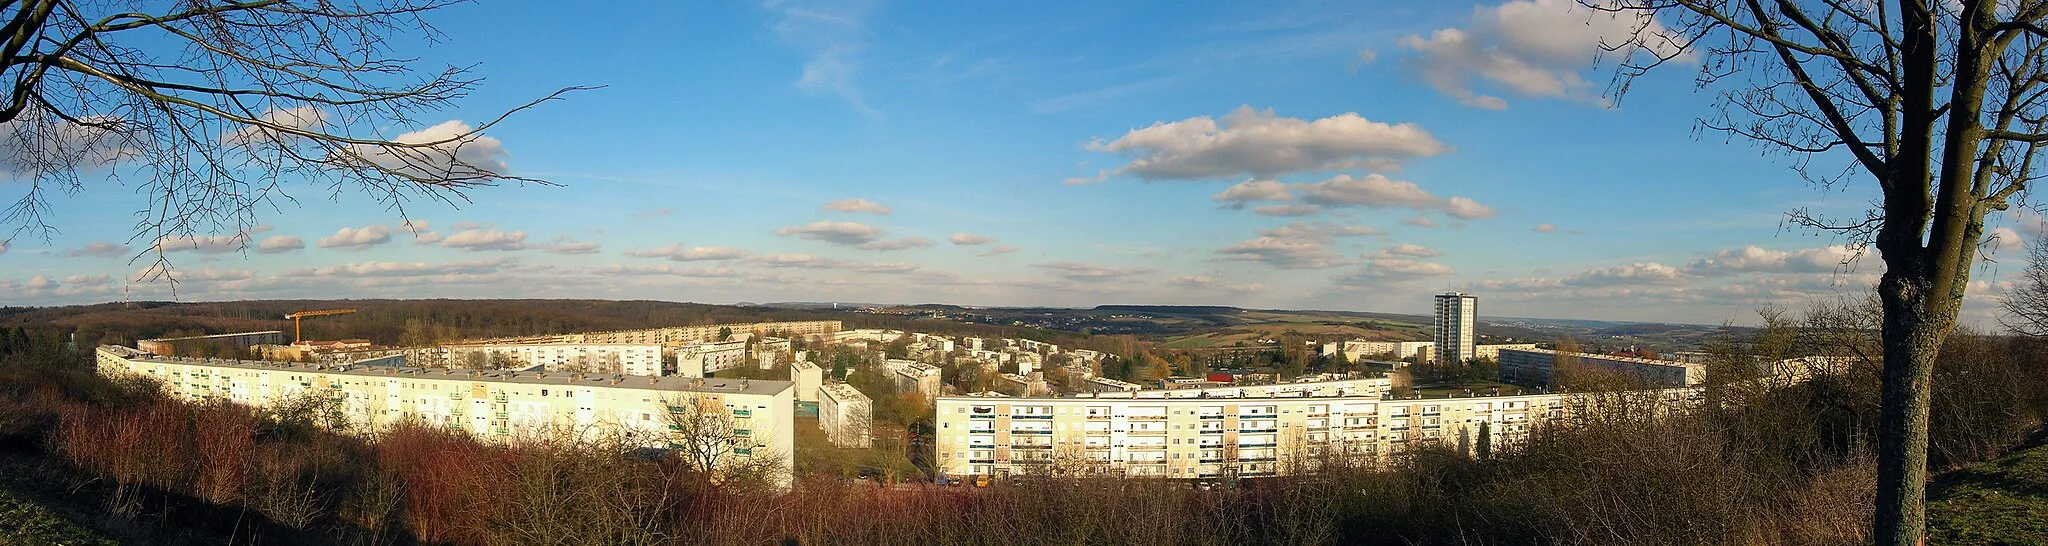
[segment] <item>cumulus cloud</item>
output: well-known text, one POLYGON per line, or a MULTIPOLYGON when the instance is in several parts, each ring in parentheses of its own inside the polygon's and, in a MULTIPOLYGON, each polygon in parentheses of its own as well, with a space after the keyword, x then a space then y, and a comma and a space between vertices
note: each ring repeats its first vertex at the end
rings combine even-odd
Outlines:
POLYGON ((935 244, 932 240, 921 237, 908 237, 894 240, 879 240, 859 245, 856 247, 865 250, 888 251, 929 247, 935 244))
POLYGON ((1419 245, 1404 243, 1389 246, 1382 250, 1383 254, 1394 256, 1402 256, 1418 258, 1428 258, 1442 256, 1441 252, 1435 249, 1419 245))
POLYGON ((1093 177, 1071 177, 1063 179, 1062 183, 1065 185, 1085 185, 1098 183, 1106 181, 1110 173, 1106 170, 1099 170, 1093 177))
POLYGON ((1531 231, 1538 233, 1553 233, 1557 231, 1557 229, 1553 224, 1543 223, 1534 227, 1531 231))
POLYGON ((820 210, 854 213, 865 213, 879 215, 887 215, 893 213, 891 208, 863 198, 850 198, 834 201, 823 205, 820 210))
POLYGON ((1284 205, 1260 206, 1252 209, 1252 213, 1263 216, 1284 217, 1297 217, 1310 216, 1320 213, 1323 209, 1319 205, 1297 204, 1284 205))
POLYGON ((441 263, 413 262, 362 262, 318 268, 304 268, 290 269, 280 273, 280 277, 344 277, 349 278, 372 277, 414 277, 459 274, 481 274, 496 273, 516 263, 510 258, 499 259, 441 263))
POLYGON ((154 246, 165 252, 178 252, 191 251, 211 255, 235 251, 245 247, 250 238, 247 233, 232 235, 194 235, 168 236, 158 239, 154 246))
POLYGON ((953 244, 957 245, 970 246, 983 245, 996 242, 995 238, 984 235, 962 232, 952 234, 948 240, 953 244))
POLYGON ((1592 269, 1567 277, 1561 281, 1566 285, 1588 287, 1664 283, 1678 280, 1685 274, 1680 269, 1654 262, 1641 262, 1624 265, 1592 269))
POLYGON ((982 256, 992 256, 1013 253, 1019 250, 1015 247, 1010 245, 999 245, 989 249, 984 252, 978 254, 982 256))
POLYGON ((416 177, 432 179, 468 179, 499 176, 509 173, 508 154, 498 139, 475 132, 473 127, 459 120, 451 120, 420 130, 401 134, 390 141, 420 147, 354 145, 346 149, 345 156, 337 159, 350 164, 366 167, 371 166, 416 177))
MULTIPOLYGON (((0 126, 0 177, 11 176, 22 179, 33 179, 53 171, 94 170, 108 167, 138 154, 144 143, 135 135, 77 124, 59 117, 44 109, 32 106, 24 110, 14 119, 0 126)), ((83 121, 100 122, 119 122, 119 118, 108 116, 87 116, 83 121)))
POLYGON ((1479 91, 1480 83, 1524 97, 1559 99, 1604 104, 1582 72, 1591 69, 1604 44, 1615 46, 1627 44, 1640 28, 1649 39, 1642 50, 1631 49, 1609 55, 1643 52, 1670 56, 1678 53, 1677 38, 1659 25, 1651 14, 1625 10, 1615 14, 1587 9, 1572 0, 1518 0, 1491 7, 1476 7, 1466 28, 1444 28, 1425 36, 1411 35, 1399 40, 1400 47, 1413 53, 1405 64, 1410 76, 1469 107, 1501 111, 1509 106, 1505 99, 1479 91))
POLYGON ((746 275, 740 271, 723 267, 676 267, 664 264, 631 266, 615 264, 596 268, 589 271, 593 274, 604 276, 661 275, 701 278, 738 278, 746 275))
POLYGON ((1402 220, 1401 224, 1423 228, 1435 228, 1440 226, 1435 221, 1429 218, 1419 216, 1402 220))
POLYGON ((1040 268, 1055 276, 1069 280, 1084 281, 1100 281, 1120 279, 1151 273, 1150 269, 1109 267, 1079 262, 1064 261, 1033 264, 1033 267, 1040 268))
POLYGON ((1377 208, 1399 207, 1421 210, 1437 207, 1438 198, 1411 182, 1393 180, 1374 172, 1358 179, 1348 175, 1339 175, 1323 181, 1300 185, 1304 193, 1303 201, 1313 204, 1337 206, 1361 206, 1377 208))
POLYGON ((81 248, 66 251, 61 255, 68 258, 83 257, 112 258, 126 256, 131 252, 130 246, 103 241, 94 241, 81 248))
MULTIPOLYGON (((286 132, 248 124, 225 134, 222 138, 223 145, 254 151, 293 147, 301 138, 286 132)), ((317 107, 308 104, 289 108, 272 108, 257 116, 258 120, 281 127, 314 132, 325 131, 329 116, 317 107)))
POLYGON ((549 242, 534 246, 543 251, 556 254, 591 254, 598 253, 601 249, 601 244, 594 242, 579 242, 568 236, 561 236, 549 242))
POLYGON ((513 251, 527 248, 526 240, 527 234, 522 230, 508 232, 495 229, 470 229, 450 235, 441 241, 442 247, 474 251, 513 251))
POLYGON ((274 254, 288 252, 305 248, 305 244, 299 236, 271 236, 263 240, 259 245, 258 253, 267 254, 274 254))
POLYGON ((1834 245, 1818 248, 1789 251, 1768 250, 1752 245, 1739 249, 1722 251, 1688 265, 1685 272, 1697 275, 1726 275, 1745 272, 1808 273, 1834 273, 1853 265, 1861 258, 1861 252, 1846 246, 1834 245))
POLYGON ((29 290, 34 291, 52 290, 59 287, 60 283, 47 275, 39 275, 30 279, 25 285, 29 290))
POLYGON ((629 250, 626 255, 638 257, 663 258, 673 261, 719 261, 740 259, 750 256, 748 252, 741 249, 719 246, 707 246, 685 247, 681 242, 645 251, 629 250))
POLYGON ((382 225, 373 225, 360 228, 344 227, 338 230, 334 235, 316 240, 316 247, 352 251, 361 251, 390 241, 390 230, 382 225))
POLYGON ((1473 220, 1489 218, 1495 215, 1495 211, 1491 208, 1465 197, 1453 196, 1443 203, 1443 211, 1448 215, 1455 218, 1466 220, 1473 220))
POLYGON ((1445 153, 1450 150, 1417 124, 1407 123, 1391 124, 1369 120, 1352 112, 1311 121, 1277 116, 1272 110, 1256 110, 1246 104, 1218 119, 1201 116, 1134 129, 1112 141, 1095 140, 1086 146, 1091 151, 1122 154, 1132 159, 1114 172, 1119 175, 1131 174, 1147 180, 1178 179, 1210 179, 1244 175, 1265 178, 1287 173, 1367 168, 1378 170, 1397 169, 1402 161, 1445 153))
POLYGON ((869 273, 897 274, 914 272, 919 269, 919 265, 897 262, 864 262, 839 260, 808 254, 783 253, 757 256, 751 259, 752 263, 773 268, 787 268, 820 269, 869 273))
POLYGON ((1258 262, 1282 269, 1318 269, 1351 263, 1329 248, 1338 237, 1382 234, 1379 230, 1367 227, 1320 223, 1297 223, 1259 232, 1259 236, 1215 251, 1221 260, 1258 262))
POLYGON ((783 236, 792 236, 803 239, 827 242, 851 246, 857 246, 875 241, 882 235, 882 229, 856 222, 819 221, 803 226, 792 226, 779 229, 776 233, 783 236))
POLYGON ((1224 203, 1232 208, 1240 208, 1251 202, 1270 202, 1291 201, 1296 197, 1287 184, 1273 180, 1247 180, 1231 186, 1212 196, 1210 200, 1224 203))

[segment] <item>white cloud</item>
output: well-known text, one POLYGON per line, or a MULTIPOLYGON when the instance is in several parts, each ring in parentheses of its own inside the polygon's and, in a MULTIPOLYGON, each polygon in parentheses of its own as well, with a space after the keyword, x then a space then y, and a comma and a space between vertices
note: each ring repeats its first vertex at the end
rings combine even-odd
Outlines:
POLYGON ((450 235, 440 242, 442 247, 476 251, 506 251, 521 250, 527 248, 525 241, 527 234, 522 230, 508 232, 495 229, 472 229, 450 235))
POLYGON ((258 253, 267 254, 272 254, 288 252, 305 248, 305 244, 299 236, 272 236, 263 240, 259 245, 258 253))
POLYGON ((625 255, 640 257, 657 258, 665 258, 672 261, 719 261, 740 259, 749 256, 748 252, 741 249, 719 246, 684 247, 680 242, 646 251, 628 250, 625 255))
POLYGON ((1419 216, 1402 220, 1401 224, 1423 228, 1434 228, 1439 227, 1435 221, 1429 218, 1419 216))
POLYGON ((1106 170, 1099 170, 1093 177, 1070 177, 1063 180, 1063 185, 1085 185, 1103 182, 1107 180, 1110 173, 1106 170))
POLYGON ((60 283, 47 275, 39 275, 32 278, 27 282, 26 286, 29 290, 34 291, 52 290, 59 287, 60 283))
POLYGON ((999 245, 989 249, 986 251, 978 254, 982 256, 991 256, 1007 254, 1016 252, 1018 250, 1016 247, 1009 245, 999 245))
POLYGON ((1329 248, 1337 237, 1381 234, 1378 230, 1362 226, 1351 226, 1322 223, 1296 223, 1260 232, 1259 236, 1215 251, 1223 260, 1260 262, 1281 269, 1319 269, 1352 263, 1329 248))
POLYGON ((921 237, 909 237, 895 240, 879 240, 858 245, 857 248, 866 250, 887 251, 929 247, 935 244, 932 240, 921 237))
POLYGON ((1491 208, 1465 197, 1455 196, 1447 200, 1443 205, 1443 211, 1448 215, 1455 218, 1466 220, 1473 220, 1489 218, 1495 215, 1495 211, 1491 208))
POLYGON ((361 251, 390 241, 390 230, 383 225, 373 225, 360 228, 344 227, 339 229, 334 235, 319 239, 315 243, 316 247, 352 251, 361 251))
MULTIPOLYGON (((245 125, 222 136, 224 146, 256 150, 293 147, 301 138, 289 133, 251 125, 245 125)), ((272 108, 257 116, 257 120, 286 128, 314 132, 325 132, 328 119, 327 114, 315 106, 303 105, 290 108, 272 108)))
POLYGON ((1382 253, 1393 256, 1403 256, 1419 258, 1428 258, 1442 256, 1441 252, 1435 249, 1419 245, 1404 243, 1393 245, 1382 250, 1382 253))
POLYGON ((405 133, 393 138, 392 142, 417 146, 393 146, 353 145, 345 150, 354 156, 338 158, 343 161, 367 167, 371 165, 410 176, 431 179, 464 179, 505 175, 510 171, 507 160, 509 156, 498 139, 478 133, 470 125, 458 120, 450 120, 421 130, 405 133))
POLYGON ((1553 224, 1543 223, 1534 227, 1531 231, 1538 233, 1553 233, 1557 231, 1557 229, 1553 224))
POLYGON ((1688 265, 1685 271, 1697 275, 1725 275, 1743 272, 1833 273, 1847 269, 1861 259, 1861 254, 1854 249, 1839 245, 1789 251, 1768 250, 1752 245, 1740 249, 1723 251, 1688 265))
MULTIPOLYGON (((25 109, 14 119, 0 126, 0 179, 11 177, 26 180, 42 178, 45 173, 100 169, 137 155, 146 144, 141 136, 76 124, 60 118, 41 108, 32 106, 25 109)), ((119 122, 119 118, 108 116, 86 116, 83 121, 98 122, 119 122)))
POLYGON ((878 215, 888 215, 892 213, 892 208, 862 198, 849 198, 831 202, 822 206, 820 210, 856 213, 866 213, 878 215))
POLYGON ((664 264, 637 266, 615 265, 602 266, 589 271, 593 274, 604 276, 653 275, 668 275, 699 278, 739 278, 747 275, 743 272, 729 268, 719 267, 675 267, 664 264))
POLYGON ((507 258, 500 259, 442 263, 410 262, 362 262, 319 268, 306 268, 290 269, 280 273, 279 277, 340 277, 349 278, 372 277, 414 277, 456 274, 485 274, 498 272, 514 264, 514 260, 507 258))
POLYGON ((1438 198, 1411 182, 1393 180, 1374 172, 1361 178, 1354 178, 1348 175, 1341 175, 1319 182, 1297 185, 1304 193, 1302 200, 1312 204, 1336 206, 1362 206, 1374 208, 1400 207, 1421 210, 1438 207, 1438 198))
POLYGON ((794 85, 807 93, 837 95, 858 111, 871 115, 875 113, 864 101, 858 85, 858 77, 862 67, 860 56, 866 49, 866 38, 871 32, 863 25, 867 10, 864 2, 832 2, 793 0, 770 0, 763 5, 778 17, 771 28, 783 42, 802 51, 808 56, 794 85))
POLYGON ((1310 216, 1320 213, 1323 209, 1319 205, 1296 204, 1286 205, 1260 206, 1252 208, 1252 213, 1263 216, 1284 217, 1297 217, 1310 216))
POLYGON ((598 253, 601 249, 601 244, 594 242, 579 242, 568 236, 560 236, 550 242, 534 246, 543 251, 556 254, 591 254, 598 253))
POLYGON ((1247 104, 1217 120, 1205 115, 1133 130, 1112 141, 1095 140, 1087 145, 1088 150, 1133 156, 1130 162, 1116 170, 1116 174, 1132 174, 1148 180, 1173 179, 1209 179, 1245 175, 1264 178, 1286 173, 1365 168, 1384 170, 1396 168, 1405 160, 1442 154, 1450 150, 1419 126, 1410 123, 1392 124, 1372 121, 1352 112, 1311 121, 1276 116, 1272 110, 1255 110, 1247 104))
POLYGON ((1596 268, 1562 279, 1563 284, 1572 286, 1595 287, 1622 285, 1665 283, 1675 281, 1685 274, 1677 268, 1654 262, 1640 262, 1631 264, 1601 268, 1596 268))
POLYGON ((953 244, 967 246, 983 245, 996 242, 995 238, 984 235, 962 232, 952 234, 948 240, 953 244))
MULTIPOLYGON (((1618 47, 1629 42, 1639 28, 1645 29, 1645 36, 1673 38, 1648 13, 1632 10, 1610 13, 1584 8, 1572 0, 1520 0, 1474 10, 1467 28, 1444 28, 1425 36, 1411 35, 1400 40, 1399 46, 1414 53, 1405 64, 1412 77, 1471 107, 1498 111, 1509 107, 1505 99, 1478 91, 1479 82, 1522 96, 1605 104, 1581 72, 1592 69, 1605 44, 1618 47)), ((1647 51, 1668 56, 1679 50, 1672 42, 1652 39, 1647 51)), ((1608 55, 1626 55, 1637 50, 1626 50, 1608 55)))
POLYGON ((878 228, 857 222, 818 221, 804 226, 793 226, 780 229, 775 233, 785 236, 793 236, 803 239, 821 241, 844 245, 855 246, 872 242, 879 238, 883 231, 878 228))
POLYGON ((1150 269, 1136 268, 1122 268, 1103 266, 1079 262, 1050 262, 1033 264, 1033 266, 1047 271, 1055 276, 1070 280, 1083 281, 1100 281, 1122 279, 1150 273, 1150 269))
POLYGON ((160 238, 154 246, 166 253, 192 251, 210 255, 231 252, 243 248, 250 241, 247 234, 217 235, 200 236, 196 235, 170 236, 160 238))
POLYGON ((1266 201, 1277 202, 1291 201, 1296 197, 1286 184, 1273 180, 1258 180, 1254 179, 1238 183, 1212 196, 1211 201, 1223 202, 1235 207, 1242 207, 1245 203, 1266 201))
POLYGON ((61 255, 68 258, 75 257, 87 257, 110 258, 127 256, 132 251, 130 246, 103 241, 94 241, 82 248, 66 251, 61 255))
POLYGON ((774 268, 791 268, 818 269, 872 273, 897 274, 913 272, 919 269, 919 265, 897 262, 862 262, 839 260, 808 254, 785 253, 756 256, 751 261, 762 266, 774 268))

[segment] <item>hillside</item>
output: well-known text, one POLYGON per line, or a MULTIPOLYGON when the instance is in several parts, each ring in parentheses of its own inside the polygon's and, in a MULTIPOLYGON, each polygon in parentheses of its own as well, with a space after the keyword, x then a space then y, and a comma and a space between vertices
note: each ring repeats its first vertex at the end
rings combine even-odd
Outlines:
POLYGON ((1928 510, 1930 543, 1960 545, 2048 544, 2048 446, 2037 446, 2000 459, 1976 465, 1943 477, 1930 488, 1928 510))

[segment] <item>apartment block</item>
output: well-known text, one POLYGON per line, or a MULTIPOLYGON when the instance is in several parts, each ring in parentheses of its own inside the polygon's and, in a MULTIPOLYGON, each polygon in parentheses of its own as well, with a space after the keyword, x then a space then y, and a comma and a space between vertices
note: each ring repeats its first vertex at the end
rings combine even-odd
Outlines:
POLYGON ((792 362, 790 369, 790 380, 795 384, 795 399, 804 402, 819 402, 819 389, 823 382, 824 370, 818 365, 809 361, 807 357, 792 362))
POLYGON ((897 384, 899 392, 916 392, 928 402, 934 399, 941 393, 942 383, 942 373, 939 368, 926 364, 893 360, 887 361, 897 363, 892 366, 885 366, 892 375, 897 384))
POLYGON ((1033 374, 1029 376, 1006 373, 997 375, 994 381, 994 390, 1008 395, 1022 397, 1045 396, 1050 394, 1050 389, 1042 374, 1033 374))
POLYGON ((1353 340, 1351 341, 1324 343, 1320 352, 1324 357, 1333 356, 1338 353, 1343 353, 1347 360, 1356 361, 1381 355, 1391 354, 1394 359, 1403 359, 1413 357, 1426 352, 1435 344, 1430 341, 1365 341, 1353 340))
POLYGON ((281 331, 249 332, 141 340, 137 342, 137 348, 144 352, 166 356, 209 350, 245 350, 256 345, 280 345, 290 342, 281 331))
POLYGON ((518 343, 651 343, 669 346, 718 341, 719 333, 730 330, 736 337, 743 334, 755 336, 796 337, 814 339, 820 336, 829 336, 841 330, 842 321, 789 321, 782 322, 734 323, 570 334, 487 339, 471 342, 483 344, 518 343))
MULTIPOLYGON (((1394 452, 1433 443, 1471 451, 1482 437, 1498 448, 1524 442, 1532 426, 1563 419, 1600 402, 1591 396, 1546 394, 1387 401, 1377 397, 1180 398, 1071 398, 941 397, 937 402, 936 467, 943 477, 1075 472, 1177 478, 1255 477, 1289 474, 1334 460, 1383 465, 1394 452)), ((1692 404, 1694 389, 1675 389, 1648 393, 1668 404, 1692 404)))
POLYGON ((1560 361, 1571 363, 1594 370, 1626 374, 1636 378, 1647 384, 1670 386, 1693 386, 1705 381, 1706 369, 1705 364, 1581 353, 1564 353, 1552 350, 1532 349, 1504 349, 1499 352, 1500 375, 1503 381, 1531 384, 1549 384, 1560 361))
POLYGON ((871 446, 871 430, 872 408, 871 400, 850 385, 835 382, 822 385, 819 391, 819 425, 824 431, 829 441, 837 446, 864 448, 871 446))
POLYGON ((793 386, 790 382, 704 379, 546 372, 481 371, 373 366, 369 367, 241 360, 160 357, 118 346, 102 346, 95 353, 99 373, 110 376, 144 376, 160 382, 167 394, 195 401, 220 400, 257 407, 310 396, 330 403, 351 430, 377 430, 404 420, 466 432, 484 441, 510 441, 529 436, 568 433, 587 439, 624 436, 650 448, 671 448, 715 438, 730 438, 730 462, 772 457, 782 469, 781 482, 787 484, 793 456, 793 386), (672 416, 694 411, 717 412, 718 431, 685 431, 672 416))
POLYGON ((1498 360, 1502 350, 1531 350, 1537 348, 1536 344, 1494 344, 1476 345, 1474 349, 1475 358, 1482 358, 1498 360))
POLYGON ((538 365, 547 371, 610 375, 617 374, 645 376, 663 375, 662 348, 656 344, 523 344, 455 345, 440 348, 439 362, 416 362, 416 365, 478 369, 527 369, 538 365))
POLYGON ((714 373, 739 367, 745 364, 747 353, 747 343, 743 339, 734 341, 691 343, 674 349, 676 374, 686 377, 707 377, 714 373))
POLYGON ((1139 390, 1133 391, 1112 391, 1077 394, 1073 397, 1115 398, 1234 398, 1309 397, 1385 397, 1392 392, 1392 379, 1382 378, 1347 379, 1285 383, 1266 385, 1238 385, 1139 390))
POLYGON ((1145 390, 1141 385, 1099 376, 1086 378, 1081 388, 1097 393, 1120 392, 1133 392, 1145 390))
POLYGON ((1432 360, 1441 364, 1461 365, 1475 357, 1476 296, 1460 292, 1448 292, 1434 297, 1434 310, 1432 360))

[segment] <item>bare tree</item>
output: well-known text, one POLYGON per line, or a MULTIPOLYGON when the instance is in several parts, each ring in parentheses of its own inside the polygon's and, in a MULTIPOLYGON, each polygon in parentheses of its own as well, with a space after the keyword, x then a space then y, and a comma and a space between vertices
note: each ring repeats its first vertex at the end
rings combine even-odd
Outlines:
MULTIPOLYGON (((427 128, 417 116, 467 95, 480 81, 465 67, 428 67, 392 51, 399 40, 441 38, 422 16, 460 0, 377 0, 339 3, 286 0, 196 0, 162 3, 124 1, 14 0, 0 3, 0 80, 8 84, 0 101, 0 177, 28 182, 23 196, 0 213, 14 233, 52 234, 51 197, 83 191, 85 175, 100 172, 115 180, 139 180, 134 189, 150 199, 136 226, 137 238, 150 238, 159 273, 165 272, 164 243, 175 238, 230 231, 230 242, 246 245, 259 206, 293 198, 282 187, 300 179, 334 192, 361 191, 401 213, 408 199, 427 197, 453 203, 465 189, 508 181, 543 182, 508 174, 484 131, 504 119, 504 114, 474 126, 451 121, 427 128), (396 136, 379 135, 380 127, 419 128, 396 136)), ((504 112, 508 115, 575 89, 567 88, 504 112)))
POLYGON ((2031 163, 2048 136, 2047 28, 2048 0, 1897 0, 1580 0, 1589 7, 1636 17, 1634 39, 1607 45, 1622 57, 1614 91, 1618 98, 1635 76, 1681 56, 1701 59, 1700 85, 1717 90, 1721 114, 1701 124, 1799 157, 1798 171, 1809 180, 1827 187, 1868 176, 1882 191, 1882 200, 1860 218, 1834 219, 1793 210, 1793 224, 1840 234, 1858 247, 1874 243, 1886 267, 1878 288, 1883 310, 1882 337, 1884 370, 1875 533, 1879 544, 1915 544, 1923 537, 1930 380, 1933 363, 1955 324, 1988 213, 2006 210, 2035 177, 2031 163), (1837 159, 1846 163, 1839 171, 1824 166, 1837 159))
POLYGON ((773 431, 749 427, 715 399, 679 396, 666 400, 667 448, 694 473, 713 483, 742 483, 756 485, 775 483, 779 473, 789 470, 781 466, 779 454, 771 453, 766 440, 773 431))
POLYGON ((2006 313, 2000 322, 2013 332, 2035 337, 2048 337, 2048 240, 2035 239, 2028 246, 2029 266, 2018 281, 2010 288, 2001 303, 2006 313))

